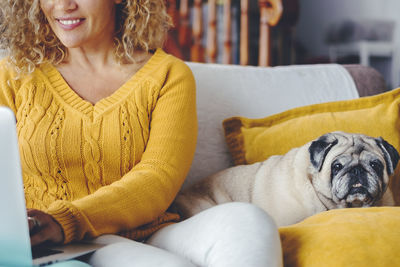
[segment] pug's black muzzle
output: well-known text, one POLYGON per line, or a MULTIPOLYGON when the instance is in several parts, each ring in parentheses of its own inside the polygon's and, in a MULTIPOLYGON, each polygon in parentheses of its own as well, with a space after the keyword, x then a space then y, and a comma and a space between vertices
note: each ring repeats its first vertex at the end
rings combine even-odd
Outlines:
POLYGON ((348 184, 349 188, 349 192, 354 191, 354 193, 360 193, 360 192, 365 190, 369 187, 367 171, 360 165, 358 165, 354 167, 348 172, 350 179, 350 180, 348 184))
POLYGON ((348 173, 350 180, 348 184, 348 192, 345 197, 346 200, 350 196, 356 196, 350 199, 354 200, 350 204, 349 202, 349 206, 361 206, 368 203, 372 198, 368 189, 369 187, 367 171, 359 164, 351 169, 348 173))

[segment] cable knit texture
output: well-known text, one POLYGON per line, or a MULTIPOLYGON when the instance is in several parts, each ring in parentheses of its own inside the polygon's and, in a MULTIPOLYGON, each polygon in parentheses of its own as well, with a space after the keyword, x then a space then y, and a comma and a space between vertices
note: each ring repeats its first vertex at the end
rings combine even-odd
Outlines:
POLYGON ((94 105, 84 100, 71 89, 54 66, 50 65, 41 66, 31 74, 17 78, 4 59, 0 66, 0 104, 10 107, 16 114, 18 135, 27 207, 44 210, 53 216, 63 228, 65 243, 86 238, 95 237, 105 233, 117 233, 135 239, 143 239, 164 225, 179 220, 179 215, 166 212, 181 186, 188 171, 194 154, 197 131, 197 126, 194 78, 189 68, 181 61, 158 49, 146 64, 129 80, 110 96, 101 100, 94 105))

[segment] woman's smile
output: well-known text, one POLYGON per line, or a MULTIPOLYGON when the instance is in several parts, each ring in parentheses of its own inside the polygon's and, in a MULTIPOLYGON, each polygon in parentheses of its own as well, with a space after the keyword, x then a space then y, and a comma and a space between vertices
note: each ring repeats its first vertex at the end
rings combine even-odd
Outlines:
POLYGON ((70 19, 64 18, 56 19, 56 21, 59 23, 60 27, 64 29, 65 30, 72 30, 81 25, 85 20, 86 19, 78 18, 68 18, 70 19))

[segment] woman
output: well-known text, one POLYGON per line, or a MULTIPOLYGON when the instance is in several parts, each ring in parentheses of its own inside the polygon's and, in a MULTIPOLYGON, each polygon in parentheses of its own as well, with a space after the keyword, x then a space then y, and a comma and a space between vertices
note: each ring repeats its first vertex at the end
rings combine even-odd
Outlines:
POLYGON ((0 29, 2 33, 1 46, 7 49, 9 57, 1 63, 0 82, 0 104, 10 107, 16 115, 22 166, 32 245, 38 245, 44 242, 63 243, 95 238, 94 242, 111 244, 99 250, 87 259, 93 266, 160 266, 221 266, 263 266, 270 263, 280 264, 280 248, 276 230, 270 218, 259 209, 247 204, 231 204, 213 209, 179 223, 179 215, 167 211, 184 180, 194 154, 197 130, 194 79, 188 67, 181 61, 165 53, 160 49, 170 23, 162 0, 5 0, 0 3, 2 23, 0 29), (253 252, 244 256, 236 251, 244 250, 253 252), (238 232, 238 226, 249 231, 238 232))

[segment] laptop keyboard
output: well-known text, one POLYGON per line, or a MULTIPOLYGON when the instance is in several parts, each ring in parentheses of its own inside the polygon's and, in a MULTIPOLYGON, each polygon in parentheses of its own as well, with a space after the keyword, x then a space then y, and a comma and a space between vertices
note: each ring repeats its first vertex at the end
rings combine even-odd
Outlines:
POLYGON ((52 249, 46 247, 40 246, 34 246, 36 247, 32 247, 32 258, 35 259, 56 254, 62 253, 64 251, 52 249))

